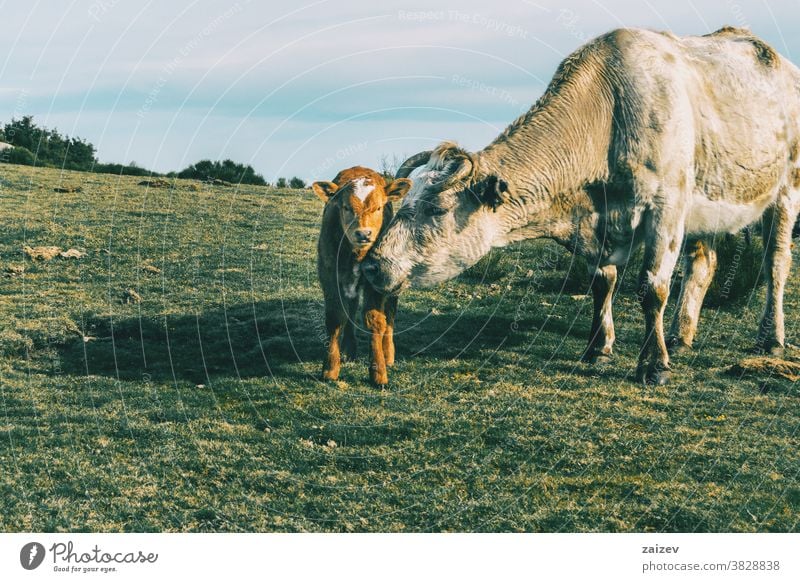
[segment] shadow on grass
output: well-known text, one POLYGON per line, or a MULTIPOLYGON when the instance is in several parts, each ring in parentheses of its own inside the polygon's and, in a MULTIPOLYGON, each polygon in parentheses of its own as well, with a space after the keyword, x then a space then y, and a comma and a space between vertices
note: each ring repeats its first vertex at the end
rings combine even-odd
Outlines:
MULTIPOLYGON (((186 381, 202 384, 209 378, 223 376, 244 378, 289 375, 298 376, 297 363, 321 363, 326 348, 322 303, 298 300, 282 302, 277 300, 229 307, 215 306, 195 315, 148 316, 116 320, 100 316, 86 316, 82 328, 91 339, 87 342, 75 337, 59 347, 61 364, 58 374, 111 376, 127 380, 186 381)), ((497 347, 512 348, 532 341, 529 331, 539 329, 546 319, 535 314, 518 320, 515 332, 512 318, 494 315, 488 310, 434 316, 419 311, 403 310, 402 303, 397 322, 396 346, 399 361, 420 358, 442 359, 483 360, 497 347)), ((564 324, 552 320, 547 323, 548 333, 583 336, 583 330, 570 329, 564 324)), ((359 356, 365 364, 369 347, 365 329, 358 329, 359 356)))

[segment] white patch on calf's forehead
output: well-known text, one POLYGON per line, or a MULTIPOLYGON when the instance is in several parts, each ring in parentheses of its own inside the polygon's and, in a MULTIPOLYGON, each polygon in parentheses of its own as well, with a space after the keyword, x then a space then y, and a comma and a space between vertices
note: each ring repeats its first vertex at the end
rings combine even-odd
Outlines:
POLYGON ((362 178, 357 179, 353 181, 353 194, 360 200, 364 202, 370 193, 372 193, 375 188, 375 186, 372 181, 367 178, 362 178))

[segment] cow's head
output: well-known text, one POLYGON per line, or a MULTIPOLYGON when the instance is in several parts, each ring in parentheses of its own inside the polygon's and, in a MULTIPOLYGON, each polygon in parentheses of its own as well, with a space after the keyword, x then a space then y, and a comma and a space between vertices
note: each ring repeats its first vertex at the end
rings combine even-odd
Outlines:
POLYGON ((502 212, 497 211, 509 197, 509 187, 499 176, 482 171, 478 157, 450 143, 444 143, 432 152, 424 152, 407 160, 398 171, 398 176, 407 176, 416 168, 422 166, 415 176, 413 187, 378 243, 370 252, 363 265, 364 273, 373 286, 386 292, 396 292, 408 285, 424 287, 436 284, 454 277, 475 263, 493 247, 503 244, 502 212))
POLYGON ((337 208, 342 229, 355 253, 363 256, 374 244, 383 226, 384 208, 388 202, 400 200, 410 189, 412 182, 405 178, 397 178, 387 187, 384 177, 371 169, 356 166, 339 172, 332 182, 313 182, 312 188, 316 195, 327 204, 334 204, 337 208))

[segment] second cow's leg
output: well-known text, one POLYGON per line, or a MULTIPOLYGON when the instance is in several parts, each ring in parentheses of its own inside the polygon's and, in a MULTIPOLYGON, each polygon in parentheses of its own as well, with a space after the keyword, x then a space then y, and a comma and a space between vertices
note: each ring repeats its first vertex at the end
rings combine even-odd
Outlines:
POLYGON ((590 363, 600 363, 609 361, 612 353, 615 336, 612 309, 612 299, 617 277, 617 268, 613 265, 607 265, 596 270, 592 280, 591 287, 593 299, 593 318, 588 345, 584 353, 583 360, 590 363))
POLYGON ((655 215, 652 210, 647 218, 645 251, 640 280, 640 286, 637 294, 644 312, 645 322, 645 337, 639 357, 637 369, 637 381, 665 384, 670 380, 669 356, 667 351, 663 326, 663 316, 669 293, 671 279, 677 260, 683 236, 683 225, 680 217, 674 216, 667 217, 655 215))
POLYGON ((763 235, 765 250, 767 284, 766 303, 756 342, 758 349, 777 355, 782 355, 785 345, 783 299, 785 283, 791 266, 791 234, 797 212, 788 210, 788 200, 779 200, 776 206, 765 214, 763 235))
POLYGON ((704 298, 713 279, 717 265, 717 252, 700 239, 689 239, 686 245, 684 259, 684 273, 677 307, 672 322, 669 335, 668 346, 671 353, 678 353, 691 348, 696 334, 699 317, 704 298))

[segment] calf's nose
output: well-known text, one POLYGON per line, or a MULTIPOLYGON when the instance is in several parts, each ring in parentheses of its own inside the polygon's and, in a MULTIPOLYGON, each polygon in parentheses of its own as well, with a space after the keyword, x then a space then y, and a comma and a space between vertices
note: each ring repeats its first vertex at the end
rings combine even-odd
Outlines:
POLYGON ((355 231, 355 237, 357 241, 361 243, 365 243, 370 241, 372 236, 372 229, 368 228, 360 229, 355 231))

